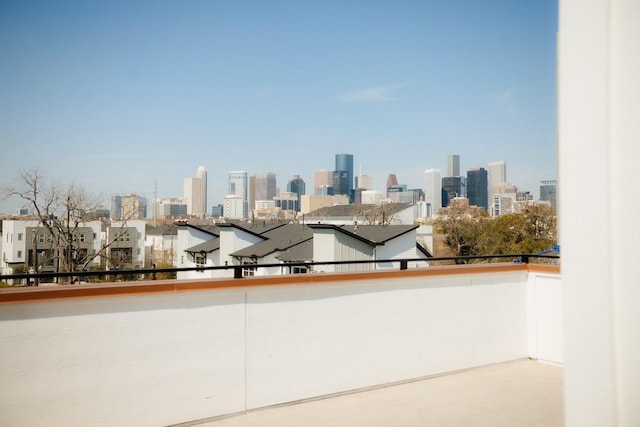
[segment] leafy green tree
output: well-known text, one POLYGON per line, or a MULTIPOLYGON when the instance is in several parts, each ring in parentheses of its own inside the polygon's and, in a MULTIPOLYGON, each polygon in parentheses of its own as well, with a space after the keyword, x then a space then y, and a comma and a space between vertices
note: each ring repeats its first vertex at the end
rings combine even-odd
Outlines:
POLYGON ((535 254, 545 250, 556 244, 557 240, 557 220, 550 207, 543 205, 532 205, 527 207, 520 213, 508 214, 492 218, 463 206, 453 206, 442 209, 440 217, 435 221, 436 231, 445 235, 445 243, 454 256, 477 255, 528 254, 535 254))

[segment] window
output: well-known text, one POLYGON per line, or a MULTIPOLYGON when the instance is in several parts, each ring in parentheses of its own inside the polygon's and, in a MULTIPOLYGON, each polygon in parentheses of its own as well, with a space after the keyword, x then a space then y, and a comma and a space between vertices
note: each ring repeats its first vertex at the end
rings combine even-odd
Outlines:
POLYGON ((97 237, 97 235, 94 231, 92 239, 93 237, 94 241, 97 237))
POLYGON ((85 242, 86 238, 86 237, 85 233, 80 233, 80 242, 85 242))
POLYGON ((294 266, 296 267, 292 267, 292 274, 304 274, 308 273, 308 268, 303 266, 294 266))
POLYGON ((17 251, 17 256, 18 258, 22 258, 22 251, 20 250, 17 251))
POLYGON ((252 267, 245 268, 247 267, 243 268, 243 277, 251 277, 255 275, 255 269, 256 268, 252 267))
POLYGON ((40 233, 38 236, 38 243, 44 243, 45 239, 44 234, 40 233))
POLYGON ((196 267, 204 267, 206 264, 206 258, 205 254, 199 253, 198 253, 194 255, 194 261, 196 265, 196 267))
POLYGON ((130 235, 131 234, 127 233, 125 235, 125 239, 128 243, 130 240, 130 235))
POLYGON ((22 241, 23 239, 23 233, 18 233, 17 239, 18 241, 22 241))

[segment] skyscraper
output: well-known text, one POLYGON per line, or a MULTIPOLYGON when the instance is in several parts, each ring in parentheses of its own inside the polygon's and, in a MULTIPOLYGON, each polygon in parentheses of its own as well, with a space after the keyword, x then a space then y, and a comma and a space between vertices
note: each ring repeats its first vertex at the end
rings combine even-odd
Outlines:
MULTIPOLYGON (((235 195, 240 197, 242 201, 242 217, 248 217, 248 177, 246 171, 230 171, 228 174, 228 195, 235 195)), ((225 203, 225 215, 227 215, 227 207, 225 203)), ((234 204, 234 210, 237 210, 234 204)))
POLYGON ((297 211, 301 210, 300 209, 301 203, 301 196, 306 194, 305 189, 306 186, 304 181, 299 175, 295 175, 287 182, 287 191, 293 193, 297 194, 298 203, 298 207, 297 211))
POLYGON ((372 178, 368 175, 362 175, 362 174, 355 178, 357 179, 357 183, 356 187, 362 189, 366 190, 370 190, 373 188, 372 183, 372 178))
POLYGON ((467 171, 467 195, 470 205, 481 207, 488 211, 488 172, 483 168, 473 168, 467 171))
POLYGON ((499 193, 499 190, 507 181, 506 161, 498 161, 489 163, 488 178, 488 183, 490 198, 495 194, 499 193))
POLYGON ((545 180, 540 182, 540 200, 549 202, 554 211, 556 210, 556 192, 557 180, 545 180))
MULTIPOLYGON (((322 191, 325 194, 327 194, 327 187, 333 187, 333 175, 332 171, 324 170, 319 170, 314 173, 314 194, 321 194, 322 191)), ((330 192, 333 194, 333 191, 330 192)))
MULTIPOLYGON (((354 183, 353 160, 353 155, 349 154, 335 154, 335 168, 333 176, 334 190, 334 194, 343 194, 350 195, 353 189, 354 183), (346 187, 342 187, 338 188, 335 187, 336 179, 336 172, 346 172, 346 187)), ((343 185, 342 183, 344 174, 340 173, 342 174, 337 174, 340 178, 339 182, 343 185)))
POLYGON ((349 195, 349 176, 347 171, 333 171, 332 184, 334 194, 338 194, 349 195))
POLYGON ((451 176, 447 177, 442 177, 442 186, 443 192, 446 196, 446 200, 443 195, 442 204, 444 206, 448 206, 453 198, 458 197, 466 197, 466 177, 456 176, 451 176))
POLYGON ((119 219, 123 219, 146 218, 147 202, 146 198, 133 194, 129 195, 120 195, 112 196, 111 201, 111 210, 110 214, 111 218, 119 219))
POLYGON ((276 177, 275 173, 269 172, 264 173, 256 174, 255 187, 255 200, 272 200, 276 195, 276 177))
POLYGON ((432 216, 437 215, 442 206, 442 188, 441 171, 438 169, 430 169, 425 171, 426 178, 425 189, 425 201, 431 204, 431 212, 432 216))
POLYGON ((396 175, 394 174, 389 174, 386 183, 386 189, 388 189, 395 185, 398 185, 398 181, 396 175))
POLYGON ((458 155, 452 154, 448 156, 448 160, 447 175, 449 177, 456 177, 460 176, 460 156, 458 155))
POLYGON ((200 166, 197 170, 196 177, 188 178, 184 179, 184 201, 187 206, 187 214, 200 217, 204 217, 206 213, 207 199, 207 173, 204 166, 200 166))

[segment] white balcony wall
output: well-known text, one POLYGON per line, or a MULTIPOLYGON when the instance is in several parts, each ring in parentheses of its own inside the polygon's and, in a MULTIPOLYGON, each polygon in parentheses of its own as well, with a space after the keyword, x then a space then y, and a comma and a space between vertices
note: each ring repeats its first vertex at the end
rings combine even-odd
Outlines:
MULTIPOLYGON (((562 284, 552 275, 531 279, 525 270, 466 274, 396 276, 380 273, 362 273, 366 280, 345 279, 302 284, 251 286, 263 282, 274 283, 274 277, 247 279, 226 289, 8 304, 0 309, 0 383, 4 392, 0 404, 0 425, 99 426, 123 425, 154 426, 186 422, 281 403, 516 359, 531 355, 530 331, 536 331, 539 354, 557 354, 559 349, 545 348, 539 336, 561 325, 530 325, 542 317, 532 309, 560 304, 552 288, 562 284), (530 299, 533 283, 537 288, 535 305, 530 299)), ((552 316, 544 322, 558 321, 552 316)))

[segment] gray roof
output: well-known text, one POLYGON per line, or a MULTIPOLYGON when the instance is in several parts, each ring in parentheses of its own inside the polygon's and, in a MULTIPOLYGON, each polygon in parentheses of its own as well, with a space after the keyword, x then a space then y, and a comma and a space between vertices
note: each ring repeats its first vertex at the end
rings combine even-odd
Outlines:
POLYGON ((219 237, 221 228, 230 227, 237 228, 250 233, 261 237, 268 232, 279 228, 286 224, 285 222, 271 223, 262 223, 262 222, 254 224, 242 222, 235 222, 231 223, 224 223, 217 225, 195 225, 187 223, 181 225, 198 229, 212 235, 211 239, 199 244, 186 249, 185 252, 194 253, 204 252, 209 253, 219 249, 220 245, 219 237))
POLYGON ((381 217, 383 213, 388 217, 408 208, 412 206, 412 204, 404 203, 388 203, 380 205, 368 204, 359 204, 339 205, 321 208, 306 215, 309 217, 366 217, 374 214, 381 217))
POLYGON ((145 233, 147 235, 177 235, 177 231, 178 229, 177 225, 173 224, 164 224, 156 226, 155 227, 151 225, 147 224, 146 226, 145 233))
POLYGON ((261 258, 277 251, 284 251, 306 241, 310 241, 313 237, 313 230, 307 226, 299 224, 286 224, 286 225, 272 229, 261 234, 265 240, 230 254, 235 257, 252 257, 261 258))
POLYGON ((309 239, 304 241, 289 248, 284 251, 279 255, 275 257, 284 262, 298 262, 313 261, 313 239, 309 239))
POLYGON ((192 253, 198 253, 202 252, 209 253, 219 249, 220 243, 220 239, 216 237, 202 243, 189 248, 184 250, 185 252, 192 253))
POLYGON ((382 245, 388 241, 418 228, 418 225, 342 225, 320 224, 309 224, 309 227, 320 229, 333 229, 365 242, 373 246, 382 245))

